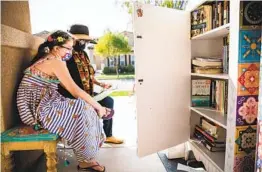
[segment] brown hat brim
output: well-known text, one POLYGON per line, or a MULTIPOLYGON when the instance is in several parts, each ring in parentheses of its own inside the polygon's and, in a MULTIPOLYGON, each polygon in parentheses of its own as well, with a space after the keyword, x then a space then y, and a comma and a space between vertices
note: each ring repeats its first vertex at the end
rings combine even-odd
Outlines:
POLYGON ((71 34, 77 39, 90 40, 91 40, 93 39, 89 36, 85 34, 71 34))

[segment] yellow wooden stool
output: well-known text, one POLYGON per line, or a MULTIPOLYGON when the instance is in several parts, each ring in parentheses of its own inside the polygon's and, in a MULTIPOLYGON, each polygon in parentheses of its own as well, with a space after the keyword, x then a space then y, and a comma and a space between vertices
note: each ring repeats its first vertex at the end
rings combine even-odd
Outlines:
POLYGON ((2 133, 1 134, 1 147, 2 151, 1 153, 2 159, 4 162, 2 164, 2 170, 0 171, 6 172, 10 172, 14 169, 14 165, 12 157, 12 151, 36 150, 44 150, 44 151, 46 155, 47 163, 46 161, 47 168, 47 172, 57 172, 56 164, 57 164, 56 150, 57 142, 59 141, 59 137, 58 135, 49 133, 47 130, 39 130, 37 131, 32 128, 34 127, 28 126, 20 126, 8 130, 2 133))

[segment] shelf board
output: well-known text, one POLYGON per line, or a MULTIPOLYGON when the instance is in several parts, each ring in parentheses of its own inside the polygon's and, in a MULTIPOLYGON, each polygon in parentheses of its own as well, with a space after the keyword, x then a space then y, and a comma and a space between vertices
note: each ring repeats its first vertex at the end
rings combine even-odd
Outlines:
POLYGON ((207 108, 191 107, 190 108, 191 110, 206 118, 215 123, 226 129, 227 129, 227 117, 222 113, 218 111, 217 111, 214 109, 206 107, 207 108))
POLYGON ((229 75, 227 74, 203 74, 195 73, 191 73, 191 76, 195 76, 204 77, 212 78, 225 79, 229 79, 229 75))
POLYGON ((226 36, 229 32, 230 23, 229 23, 227 24, 226 24, 217 28, 211 30, 204 33, 191 38, 193 40, 209 39, 212 39, 224 36, 226 36))
POLYGON ((224 171, 225 159, 225 152, 212 152, 210 151, 200 143, 197 142, 191 139, 189 141, 191 144, 193 146, 199 151, 206 156, 209 160, 210 161, 214 163, 217 167, 218 168, 222 171, 224 171))

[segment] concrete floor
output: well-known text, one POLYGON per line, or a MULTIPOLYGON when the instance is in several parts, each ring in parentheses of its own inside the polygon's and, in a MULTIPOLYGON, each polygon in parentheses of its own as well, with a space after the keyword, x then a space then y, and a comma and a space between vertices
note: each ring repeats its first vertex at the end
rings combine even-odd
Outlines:
MULTIPOLYGON (((157 154, 150 155, 142 158, 138 158, 136 154, 136 145, 137 133, 135 109, 134 101, 135 101, 134 97, 115 97, 115 112, 113 130, 113 135, 123 138, 125 141, 125 143, 120 145, 115 145, 105 144, 101 149, 97 158, 98 162, 106 167, 106 172, 166 172, 164 167, 157 154)), ((59 161, 58 166, 58 172, 77 172, 77 162, 71 149, 67 149, 65 153, 70 163, 69 167, 65 167, 62 158, 64 151, 58 148, 59 161)), ((37 165, 34 167, 32 172, 42 172, 46 171, 45 162, 45 157, 43 156, 39 161, 37 165)))

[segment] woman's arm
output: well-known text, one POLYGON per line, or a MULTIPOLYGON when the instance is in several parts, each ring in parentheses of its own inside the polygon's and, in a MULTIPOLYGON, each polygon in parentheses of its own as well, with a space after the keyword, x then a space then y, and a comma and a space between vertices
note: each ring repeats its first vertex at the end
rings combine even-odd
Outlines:
POLYGON ((107 84, 97 81, 94 76, 90 77, 92 78, 93 83, 103 88, 108 89, 113 86, 111 84, 107 84))
POLYGON ((104 88, 105 84, 101 82, 101 83, 95 79, 96 78, 92 75, 91 77, 94 84, 95 84, 103 88, 104 88))
POLYGON ((100 111, 104 111, 103 114, 104 115, 105 113, 105 109, 88 94, 85 91, 78 87, 78 86, 73 80, 67 68, 66 63, 60 60, 54 59, 52 63, 53 64, 50 64, 54 73, 60 81, 63 86, 76 98, 80 98, 84 100, 96 109, 101 113, 100 111), (104 110, 102 110, 103 108, 104 110))

